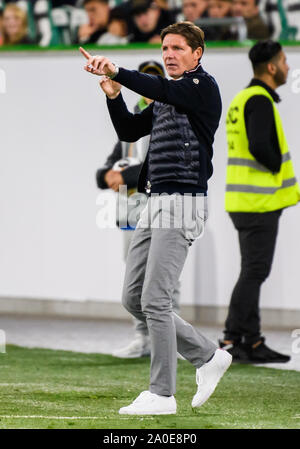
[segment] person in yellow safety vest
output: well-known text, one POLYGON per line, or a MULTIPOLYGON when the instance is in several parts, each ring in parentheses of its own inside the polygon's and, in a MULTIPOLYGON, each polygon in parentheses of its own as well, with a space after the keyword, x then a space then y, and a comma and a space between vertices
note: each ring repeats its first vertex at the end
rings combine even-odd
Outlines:
POLYGON ((229 106, 226 121, 226 126, 228 145, 228 157, 225 202, 225 207, 238 233, 241 255, 241 272, 232 294, 228 315, 225 323, 224 340, 219 340, 219 345, 231 353, 235 361, 250 363, 288 362, 291 357, 279 353, 266 346, 265 339, 261 334, 259 303, 260 287, 270 273, 278 229, 279 219, 284 208, 297 204, 300 199, 300 189, 295 177, 291 156, 279 114, 275 104, 281 100, 275 90, 286 82, 289 69, 284 51, 279 43, 269 40, 259 42, 252 47, 249 54, 254 73, 254 77, 247 88, 238 93, 229 106))

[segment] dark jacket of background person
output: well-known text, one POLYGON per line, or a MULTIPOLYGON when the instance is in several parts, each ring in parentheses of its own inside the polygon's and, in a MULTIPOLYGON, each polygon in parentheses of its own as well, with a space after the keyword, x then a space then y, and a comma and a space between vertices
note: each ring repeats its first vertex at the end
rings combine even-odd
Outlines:
MULTIPOLYGON (((98 188, 103 189, 108 189, 108 186, 105 180, 105 176, 108 171, 113 168, 114 164, 118 161, 123 158, 122 151, 122 146, 121 141, 118 141, 115 146, 112 152, 108 157, 103 167, 97 170, 96 176, 96 180, 98 188)), ((139 174, 141 170, 143 163, 139 163, 141 164, 134 165, 127 167, 122 170, 122 175, 125 185, 127 185, 127 188, 135 188, 137 185, 139 174)))
MULTIPOLYGON (((149 135, 141 139, 137 142, 129 143, 118 141, 112 152, 108 157, 103 167, 97 170, 96 175, 96 180, 98 188, 103 189, 108 189, 109 187, 105 179, 106 174, 109 170, 114 169, 115 164, 125 163, 125 165, 132 155, 135 160, 133 164, 125 167, 121 169, 121 174, 124 184, 127 188, 127 195, 129 197, 136 192, 139 176, 143 163, 144 157, 148 149, 149 143, 149 135), (139 152, 137 144, 141 145, 139 152), (140 163, 136 163, 136 161, 140 161, 140 163)), ((127 221, 127 227, 131 228, 136 225, 139 217, 137 214, 136 204, 137 197, 135 197, 135 202, 127 202, 127 214, 119 208, 119 197, 118 195, 117 204, 117 226, 121 226, 123 228, 127 221), (130 222, 128 221, 130 216, 130 222)), ((137 113, 147 107, 146 102, 141 99, 143 105, 139 102, 135 107, 133 112, 137 113)), ((139 204, 142 204, 144 199, 139 197, 139 204)))
MULTIPOLYGON (((176 158, 173 151, 170 158, 175 161, 177 169, 176 174, 169 168, 168 176, 162 176, 160 180, 151 187, 151 192, 180 193, 207 192, 207 181, 212 174, 213 170, 211 161, 213 153, 212 145, 214 140, 214 134, 219 124, 221 112, 221 100, 219 90, 216 81, 199 64, 196 69, 184 73, 183 78, 179 80, 167 80, 161 77, 142 74, 136 71, 131 71, 121 68, 115 79, 127 88, 132 88, 141 95, 156 99, 153 103, 140 114, 130 114, 124 102, 121 94, 114 100, 106 99, 112 121, 120 139, 127 141, 135 141, 142 136, 151 133, 150 147, 139 178, 138 191, 144 193, 147 179, 149 153, 151 154, 152 138, 156 131, 157 127, 161 125, 161 119, 152 123, 154 104, 158 102, 170 105, 167 116, 172 115, 173 125, 177 126, 176 114, 186 115, 191 126, 192 130, 198 141, 198 160, 186 160, 185 156, 176 158), (192 182, 187 174, 187 164, 192 168, 199 166, 198 181, 192 182), (172 182, 168 181, 172 178, 172 182)), ((181 135, 176 138, 167 127, 163 138, 157 137, 162 141, 168 140, 168 148, 177 148, 177 156, 186 150, 181 139, 188 143, 190 136, 181 135)), ((170 150, 164 148, 164 151, 156 152, 156 169, 160 165, 164 174, 166 169, 166 156, 170 155, 170 150)))
MULTIPOLYGON (((244 113, 247 135, 249 142, 249 151, 257 161, 274 173, 279 172, 281 166, 282 158, 278 140, 272 103, 268 98, 262 95, 255 95, 246 102, 244 113)), ((254 78, 250 83, 248 87, 255 86, 262 86, 272 97, 277 104, 280 100, 279 95, 265 83, 259 80, 254 78)))

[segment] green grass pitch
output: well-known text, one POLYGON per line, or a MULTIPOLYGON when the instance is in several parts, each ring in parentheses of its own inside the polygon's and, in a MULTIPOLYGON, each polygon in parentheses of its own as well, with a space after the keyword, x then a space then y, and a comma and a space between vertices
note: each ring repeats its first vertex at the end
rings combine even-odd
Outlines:
POLYGON ((134 417, 118 415, 118 408, 129 404, 142 391, 148 389, 149 371, 149 358, 124 360, 101 354, 89 354, 41 349, 31 349, 8 345, 6 354, 0 354, 0 429, 40 428, 45 429, 73 428, 98 429, 224 429, 245 428, 249 429, 270 428, 300 428, 300 372, 280 370, 243 365, 232 365, 220 382, 214 394, 201 408, 193 410, 191 406, 191 400, 196 390, 195 377, 195 369, 186 361, 178 361, 177 391, 176 395, 178 410, 176 415, 134 417))

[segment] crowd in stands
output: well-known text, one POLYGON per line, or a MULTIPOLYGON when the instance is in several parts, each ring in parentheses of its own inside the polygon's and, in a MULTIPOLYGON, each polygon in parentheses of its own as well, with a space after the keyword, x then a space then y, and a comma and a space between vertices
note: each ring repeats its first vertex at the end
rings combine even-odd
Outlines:
POLYGON ((206 41, 218 41, 222 40, 241 41, 248 39, 258 40, 268 38, 291 40, 300 40, 300 0, 220 0, 27 0, 6 1, 0 0, 0 45, 17 45, 32 44, 42 46, 79 44, 120 45, 130 43, 160 43, 160 30, 170 24, 182 20, 189 20, 200 26, 205 32, 206 41))

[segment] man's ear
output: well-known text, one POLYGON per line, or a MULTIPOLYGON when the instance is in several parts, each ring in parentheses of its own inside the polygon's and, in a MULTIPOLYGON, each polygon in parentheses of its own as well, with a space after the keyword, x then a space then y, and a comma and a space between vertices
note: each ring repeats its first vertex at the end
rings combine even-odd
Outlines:
POLYGON ((194 52, 195 55, 197 60, 199 61, 201 58, 203 54, 203 49, 200 47, 198 47, 194 52))
POLYGON ((277 69, 276 65, 270 62, 270 63, 267 64, 268 71, 270 75, 274 76, 276 73, 277 69))

